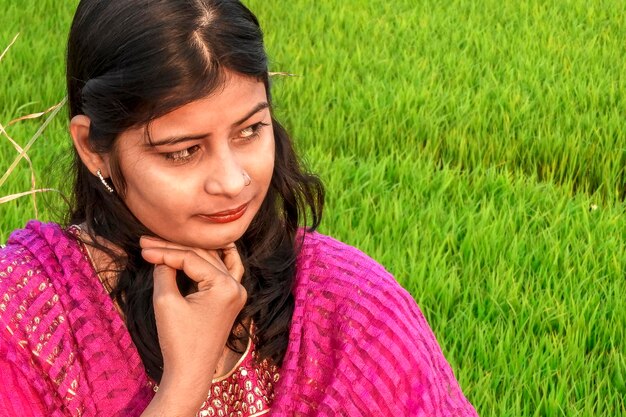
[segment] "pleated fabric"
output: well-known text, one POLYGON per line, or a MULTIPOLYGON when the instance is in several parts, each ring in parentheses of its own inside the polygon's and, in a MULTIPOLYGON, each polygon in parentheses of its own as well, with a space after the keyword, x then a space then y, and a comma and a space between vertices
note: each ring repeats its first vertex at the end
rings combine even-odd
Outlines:
MULTIPOLYGON (((356 249, 321 234, 302 232, 303 241, 298 258, 296 284, 293 290, 296 301, 288 347, 268 416, 475 416, 476 412, 464 396, 431 330, 412 297, 377 263, 356 249)), ((137 351, 123 322, 77 242, 57 225, 32 221, 25 229, 14 232, 0 255, 0 416, 139 416, 154 395, 137 351)))
MULTIPOLYGON (((46 413, 37 414, 54 417, 69 416, 127 416, 140 415, 153 395, 141 360, 123 321, 75 239, 57 225, 30 221, 26 228, 12 233, 4 249, 0 250, 0 298, 0 362, 20 372, 24 378, 11 384, 3 379, 0 389, 4 398, 14 396, 13 407, 29 403, 42 405, 46 413), (12 386, 17 395, 7 392, 12 386), (28 390, 21 391, 24 385, 31 386, 28 390), (24 397, 32 398, 25 403, 24 397)), ((5 398, 4 407, 9 407, 5 398)))
POLYGON ((297 283, 295 291, 296 307, 293 317, 288 351, 281 369, 281 378, 272 412, 276 416, 477 416, 476 411, 464 396, 433 334, 415 301, 383 267, 358 250, 321 234, 314 233, 306 235, 298 265, 297 283))

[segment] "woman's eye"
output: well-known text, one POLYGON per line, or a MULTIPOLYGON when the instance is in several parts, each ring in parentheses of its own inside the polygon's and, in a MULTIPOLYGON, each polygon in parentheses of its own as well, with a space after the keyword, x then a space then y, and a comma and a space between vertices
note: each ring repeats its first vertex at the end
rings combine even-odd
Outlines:
POLYGON ((163 154, 165 158, 174 162, 185 162, 191 159, 195 153, 199 150, 198 144, 193 146, 179 151, 167 153, 163 154))
POLYGON ((259 122, 240 131, 240 138, 243 139, 247 140, 251 140, 259 136, 260 130, 264 127, 269 125, 269 124, 261 122, 259 122))

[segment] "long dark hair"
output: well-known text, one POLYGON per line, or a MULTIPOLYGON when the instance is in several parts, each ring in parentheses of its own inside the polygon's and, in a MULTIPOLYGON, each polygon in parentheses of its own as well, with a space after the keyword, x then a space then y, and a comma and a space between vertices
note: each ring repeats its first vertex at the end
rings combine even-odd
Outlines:
MULTIPOLYGON (((67 221, 71 224, 85 224, 92 244, 113 257, 118 277, 110 294, 123 311, 127 326, 149 376, 159 382, 162 375, 163 358, 159 347, 152 301, 152 266, 142 259, 138 241, 142 234, 152 234, 133 216, 124 203, 125 182, 116 157, 116 141, 120 133, 131 127, 140 126, 185 104, 207 96, 224 83, 226 70, 262 81, 270 98, 267 57, 264 48, 262 32, 256 17, 237 0, 149 0, 115 1, 82 0, 77 9, 69 36, 67 54, 67 81, 70 118, 83 113, 91 119, 89 142, 95 151, 109 154, 117 192, 111 195, 75 154, 73 165, 74 180, 72 202, 67 221), (122 254, 95 243, 98 235, 122 250, 122 254)), ((299 225, 308 224, 309 229, 317 228, 321 219, 324 191, 319 178, 303 171, 286 130, 273 118, 276 155, 271 185, 263 204, 244 235, 237 243, 246 271, 243 282, 248 292, 247 304, 236 319, 234 328, 251 318, 255 324, 254 339, 259 360, 267 359, 280 366, 285 354, 294 303, 292 292, 298 244, 296 237, 299 225)), ((232 331, 227 344, 233 350, 249 337, 232 331)), ((184 294, 187 289, 185 277, 179 274, 179 286, 184 294)))

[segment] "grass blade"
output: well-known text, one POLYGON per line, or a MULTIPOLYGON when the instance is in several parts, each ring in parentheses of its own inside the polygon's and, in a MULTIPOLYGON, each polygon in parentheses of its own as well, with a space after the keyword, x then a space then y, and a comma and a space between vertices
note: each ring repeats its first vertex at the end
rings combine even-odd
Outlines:
POLYGON ((57 104, 53 106, 42 112, 35 113, 26 115, 12 120, 8 123, 8 127, 20 121, 38 118, 56 109, 62 103, 57 103, 57 104))
MULTIPOLYGON (((31 190, 36 190, 36 180, 34 168, 31 160, 27 153, 24 153, 24 158, 28 163, 31 174, 31 190)), ((0 124, 0 134, 3 134, 11 143, 17 151, 17 152, 22 154, 23 150, 19 144, 9 136, 5 128, 0 124)), ((36 198, 36 194, 32 194, 33 204, 35 212, 35 217, 38 218, 38 208, 36 198)))
POLYGON ((61 102, 56 105, 50 114, 44 122, 33 136, 15 159, 9 168, 5 173, 0 180, 0 188, 6 181, 6 180, 13 171, 21 159, 25 157, 26 154, 30 149, 35 142, 41 135, 45 129, 67 101, 67 96, 61 102))
POLYGON ((42 189, 39 189, 27 191, 25 192, 8 195, 9 196, 0 197, 0 204, 3 204, 21 197, 31 195, 42 192, 49 192, 51 191, 56 192, 60 192, 59 190, 51 188, 46 188, 42 189))
POLYGON ((12 41, 10 43, 5 49, 0 56, 0 61, 2 61, 2 60, 5 55, 15 42, 19 36, 19 33, 17 33, 14 37, 12 41))

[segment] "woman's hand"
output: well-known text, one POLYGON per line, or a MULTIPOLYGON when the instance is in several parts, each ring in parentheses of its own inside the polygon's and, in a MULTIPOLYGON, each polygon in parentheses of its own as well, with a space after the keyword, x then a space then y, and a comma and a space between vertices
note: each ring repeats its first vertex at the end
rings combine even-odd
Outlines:
POLYGON ((185 247, 155 238, 142 237, 140 241, 143 259, 154 264, 154 291, 153 300, 159 340, 164 362, 163 376, 156 396, 142 415, 147 416, 157 412, 169 416, 195 416, 210 390, 211 381, 236 317, 246 303, 247 295, 241 283, 244 269, 234 243, 218 251, 185 247), (176 270, 181 270, 194 281, 197 291, 184 297, 180 293, 176 281, 176 270))

